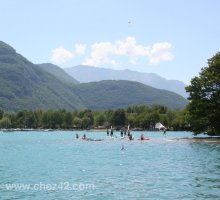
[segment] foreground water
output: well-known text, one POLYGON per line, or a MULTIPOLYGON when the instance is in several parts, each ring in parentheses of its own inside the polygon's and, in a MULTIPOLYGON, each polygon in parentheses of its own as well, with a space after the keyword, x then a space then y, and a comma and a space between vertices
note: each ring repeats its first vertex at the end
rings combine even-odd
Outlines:
MULTIPOLYGON (((86 133, 88 137, 97 138, 103 138, 103 141, 84 141, 75 139, 75 132, 18 132, 6 133, 0 132, 0 200, 13 199, 29 199, 38 200, 45 199, 49 200, 86 199, 106 200, 111 199, 138 199, 151 199, 155 200, 174 199, 220 199, 220 143, 196 143, 185 141, 176 141, 170 140, 171 138, 192 137, 192 133, 180 132, 168 132, 166 136, 157 132, 145 132, 145 136, 152 139, 148 141, 142 141, 136 140, 132 141, 116 139, 107 139, 104 132, 77 132, 81 136, 86 133), (123 144, 125 150, 121 150, 123 144)), ((133 133, 136 138, 140 136, 140 132, 133 133)))

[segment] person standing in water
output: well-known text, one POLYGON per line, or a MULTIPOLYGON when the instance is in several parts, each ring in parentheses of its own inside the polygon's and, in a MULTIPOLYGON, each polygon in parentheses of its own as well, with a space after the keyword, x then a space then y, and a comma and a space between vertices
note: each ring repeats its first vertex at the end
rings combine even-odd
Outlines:
POLYGON ((79 136, 77 132, 76 135, 76 139, 79 139, 79 136))
POLYGON ((166 135, 166 129, 164 129, 163 135, 166 135))
POLYGON ((107 136, 109 136, 109 130, 107 128, 107 136))
POLYGON ((128 137, 131 133, 130 132, 130 129, 128 129, 127 133, 128 131, 128 137))
POLYGON ((133 137, 131 133, 130 132, 128 138, 129 136, 129 140, 133 140, 133 137))
POLYGON ((86 139, 86 134, 84 134, 82 139, 86 140, 84 139, 86 139))
POLYGON ((142 133, 140 137, 140 140, 144 140, 144 134, 142 133))
POLYGON ((123 129, 121 129, 121 137, 123 137, 123 129))
POLYGON ((131 134, 129 130, 127 136, 128 134, 128 136, 129 138, 131 134))
POLYGON ((111 128, 111 131, 110 136, 113 137, 113 128, 111 128))

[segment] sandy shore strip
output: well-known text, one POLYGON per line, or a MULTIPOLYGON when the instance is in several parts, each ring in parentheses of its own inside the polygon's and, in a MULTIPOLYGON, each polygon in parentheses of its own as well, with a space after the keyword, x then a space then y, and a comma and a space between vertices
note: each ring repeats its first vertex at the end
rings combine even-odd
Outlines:
POLYGON ((201 143, 220 143, 220 136, 215 136, 217 137, 201 137, 185 138, 180 138, 168 139, 171 141, 175 141, 186 142, 201 143))

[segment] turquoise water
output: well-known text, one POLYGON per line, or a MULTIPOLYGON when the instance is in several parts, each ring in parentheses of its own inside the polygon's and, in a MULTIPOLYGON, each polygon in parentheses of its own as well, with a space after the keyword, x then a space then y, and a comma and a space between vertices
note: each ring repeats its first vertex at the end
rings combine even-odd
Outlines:
MULTIPOLYGON (((161 200, 168 199, 185 199, 190 200, 199 199, 220 199, 220 143, 196 143, 169 140, 171 138, 192 137, 192 133, 182 132, 167 132, 166 136, 158 132, 144 132, 145 136, 152 139, 148 141, 142 141, 136 140, 132 141, 116 139, 106 139, 106 134, 103 132, 78 132, 81 137, 85 133, 88 137, 105 139, 102 141, 85 141, 75 139, 75 132, 55 132, 16 132, 6 133, 0 132, 0 200, 12 199, 51 200, 92 199, 100 200, 117 199, 129 199, 133 200, 146 199, 161 200), (6 188, 7 184, 30 184, 34 188, 24 189, 6 188), (73 188, 73 185, 78 186, 84 186, 90 184, 92 188, 73 188), (126 150, 121 150, 123 144, 126 150), (45 188, 47 183, 49 188, 45 188)), ((132 134, 137 138, 141 135, 139 131, 132 134)))

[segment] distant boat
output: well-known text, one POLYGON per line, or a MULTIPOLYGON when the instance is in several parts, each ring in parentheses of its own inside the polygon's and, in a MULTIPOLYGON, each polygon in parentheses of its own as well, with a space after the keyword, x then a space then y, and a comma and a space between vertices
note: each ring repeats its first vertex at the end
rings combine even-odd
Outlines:
POLYGON ((3 133, 4 132, 8 132, 21 131, 22 129, 17 128, 15 129, 1 129, 3 133))
POLYGON ((97 139, 89 138, 84 139, 87 141, 103 141, 105 139, 97 139))
POLYGON ((49 131, 53 131, 53 129, 45 129, 42 131, 48 132, 49 131))

